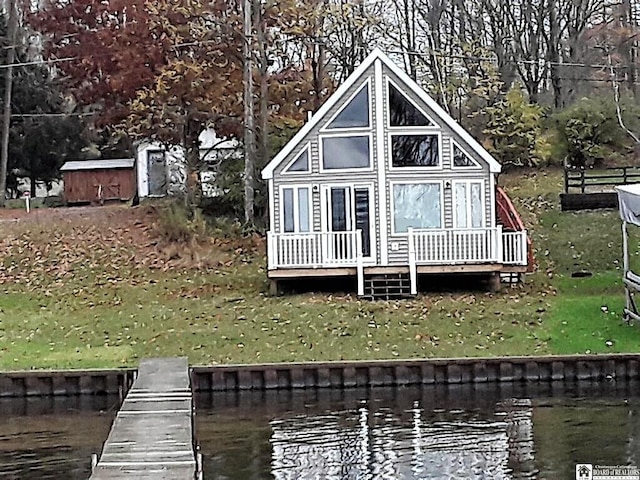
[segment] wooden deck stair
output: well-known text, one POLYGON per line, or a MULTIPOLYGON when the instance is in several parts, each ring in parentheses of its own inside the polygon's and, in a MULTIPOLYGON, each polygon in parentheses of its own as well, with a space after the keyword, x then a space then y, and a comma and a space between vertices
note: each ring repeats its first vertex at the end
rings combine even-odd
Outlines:
POLYGON ((372 300, 391 300, 411 298, 415 297, 411 293, 411 287, 409 273, 394 273, 392 274, 365 274, 364 281, 364 294, 361 298, 372 300))

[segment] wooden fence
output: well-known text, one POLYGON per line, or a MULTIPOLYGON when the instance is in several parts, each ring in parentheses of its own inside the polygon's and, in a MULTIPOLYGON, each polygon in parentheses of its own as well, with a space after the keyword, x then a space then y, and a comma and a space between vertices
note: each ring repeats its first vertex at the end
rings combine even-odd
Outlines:
POLYGON ((626 166, 624 167, 614 167, 602 169, 568 168, 564 170, 564 191, 566 194, 573 193, 598 193, 603 191, 604 187, 610 187, 627 184, 640 182, 640 166, 626 166))
POLYGON ((640 182, 640 166, 625 166, 600 169, 568 168, 564 170, 564 193, 560 193, 561 207, 563 211, 606 208, 618 208, 617 193, 613 190, 614 186, 640 182))

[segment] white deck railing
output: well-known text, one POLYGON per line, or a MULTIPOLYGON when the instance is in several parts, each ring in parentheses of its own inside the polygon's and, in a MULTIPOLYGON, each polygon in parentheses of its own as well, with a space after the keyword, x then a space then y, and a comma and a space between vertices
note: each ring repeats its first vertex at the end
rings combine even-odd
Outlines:
MULTIPOLYGON (((512 232, 503 232, 501 226, 493 228, 465 229, 410 229, 408 237, 409 249, 409 264, 413 258, 416 265, 439 265, 490 263, 499 263, 511 265, 527 265, 527 238, 526 231, 512 232)), ((361 231, 349 231, 347 232, 325 232, 268 234, 269 253, 268 257, 269 269, 282 268, 310 268, 353 267, 363 260, 357 252, 361 251, 361 231)))
POLYGON ((527 265, 527 242, 526 231, 516 232, 502 232, 502 226, 493 228, 453 229, 425 229, 419 230, 409 229, 409 251, 411 256, 417 265, 497 263, 527 265))
POLYGON ((518 231, 516 232, 503 232, 502 237, 503 243, 502 250, 503 252, 502 263, 513 265, 527 265, 528 261, 528 254, 527 231, 518 231))
POLYGON ((361 230, 356 231, 336 232, 288 233, 276 234, 269 231, 268 235, 269 255, 268 254, 269 269, 278 268, 293 268, 352 267, 357 266, 359 258, 363 256, 357 254, 361 249, 361 230))

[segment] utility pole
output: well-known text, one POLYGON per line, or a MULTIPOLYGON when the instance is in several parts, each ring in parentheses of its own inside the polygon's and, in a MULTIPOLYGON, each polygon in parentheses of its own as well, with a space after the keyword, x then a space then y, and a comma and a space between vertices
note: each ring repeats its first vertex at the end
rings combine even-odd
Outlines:
POLYGON ((8 44, 7 57, 7 67, 5 71, 5 84, 1 139, 0 164, 0 207, 4 207, 5 203, 9 140, 11 113, 11 101, 13 77, 13 65, 15 61, 15 40, 18 21, 15 0, 9 0, 8 5, 8 19, 7 40, 8 44))
POLYGON ((253 90, 252 28, 252 0, 243 0, 244 30, 243 56, 244 104, 244 200, 244 204, 245 222, 250 226, 254 225, 254 182, 255 168, 255 124, 253 90))

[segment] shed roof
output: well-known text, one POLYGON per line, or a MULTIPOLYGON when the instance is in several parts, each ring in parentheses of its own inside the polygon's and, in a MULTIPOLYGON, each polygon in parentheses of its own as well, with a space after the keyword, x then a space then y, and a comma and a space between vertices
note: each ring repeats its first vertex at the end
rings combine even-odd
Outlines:
POLYGON ((59 171, 97 170, 102 169, 134 168, 134 159, 102 159, 98 160, 69 161, 64 164, 59 171))

